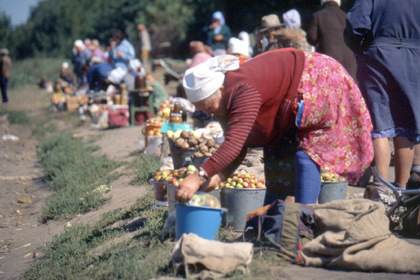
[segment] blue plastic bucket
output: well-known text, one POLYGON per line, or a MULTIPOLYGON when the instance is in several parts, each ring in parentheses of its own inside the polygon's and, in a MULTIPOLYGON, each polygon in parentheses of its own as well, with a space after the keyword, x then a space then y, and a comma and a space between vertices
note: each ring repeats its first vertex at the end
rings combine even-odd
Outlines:
POLYGON ((217 235, 219 227, 221 223, 223 212, 227 210, 223 208, 217 208, 202 206, 193 206, 177 203, 176 206, 176 239, 178 240, 185 233, 193 233, 205 239, 216 240, 217 235))

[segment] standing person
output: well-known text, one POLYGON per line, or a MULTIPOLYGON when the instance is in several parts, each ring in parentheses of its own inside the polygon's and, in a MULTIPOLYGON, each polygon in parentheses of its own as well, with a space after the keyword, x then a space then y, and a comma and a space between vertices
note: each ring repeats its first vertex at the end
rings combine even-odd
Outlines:
POLYGON ((149 56, 152 49, 152 47, 150 37, 148 32, 146 28, 143 24, 138 24, 137 27, 138 35, 139 39, 138 44, 138 52, 137 56, 140 58, 142 63, 146 69, 147 70, 148 70, 149 60, 149 56))
POLYGON ((353 53, 345 43, 344 41, 343 34, 346 24, 346 13, 340 9, 341 0, 321 0, 322 9, 314 14, 308 28, 307 37, 308 42, 315 47, 316 52, 322 53, 332 57, 342 64, 352 77, 356 80, 356 61, 353 53))
POLYGON ((257 54, 268 51, 278 49, 279 47, 277 40, 274 36, 279 33, 283 25, 280 21, 279 17, 275 14, 271 14, 262 17, 261 22, 261 27, 257 36, 256 49, 257 54))
MULTIPOLYGON (((309 53, 290 48, 267 52, 257 56, 239 66, 238 59, 232 56, 218 56, 186 71, 183 83, 189 100, 199 109, 209 114, 213 114, 220 120, 224 130, 225 140, 214 154, 202 165, 200 170, 189 176, 181 183, 176 193, 177 201, 188 201, 197 190, 210 191, 231 174, 241 163, 249 147, 264 147, 264 159, 270 151, 266 148, 280 145, 284 135, 293 130, 297 131, 294 141, 298 147, 295 156, 295 172, 296 182, 295 189, 296 201, 304 204, 315 203, 321 189, 320 167, 345 179, 354 184, 370 164, 373 156, 373 149, 370 134, 372 127, 368 111, 359 90, 354 81, 342 65, 330 57, 316 53, 309 53)), ((281 193, 275 182, 267 182, 267 193, 281 193)))
MULTIPOLYGON (((393 138, 395 153, 395 183, 401 190, 405 188, 413 161, 413 145, 420 140, 420 37, 420 6, 418 1, 414 0, 399 1, 395 0, 357 0, 347 16, 347 26, 345 32, 346 43, 356 54, 358 66, 357 73, 361 91, 365 99, 372 118, 374 129, 372 133, 375 154, 374 158, 379 174, 387 180, 391 153, 388 138, 393 138)), ((379 190, 384 190, 379 184, 379 190)))
POLYGON ((301 18, 299 13, 295 8, 284 13, 283 16, 284 27, 274 36, 277 40, 278 44, 282 47, 292 47, 308 52, 312 52, 312 47, 307 41, 306 37, 306 33, 301 27, 301 18))
POLYGON ((249 45, 244 41, 235 37, 231 37, 229 40, 228 44, 229 48, 229 54, 233 55, 239 58, 239 64, 241 64, 249 60, 250 58, 249 49, 249 45))
POLYGON ((219 11, 215 11, 212 16, 212 25, 205 27, 204 31, 207 35, 207 44, 212 50, 213 55, 220 55, 227 54, 227 43, 231 36, 231 31, 229 27, 225 24, 225 20, 223 14, 219 11))
POLYGON ((74 44, 75 49, 75 53, 72 59, 73 66, 73 70, 76 76, 77 80, 77 87, 79 88, 87 84, 87 78, 86 71, 84 71, 83 67, 85 66, 89 59, 91 55, 90 51, 86 48, 82 40, 76 40, 74 44))
POLYGON ((249 33, 245 31, 241 31, 238 35, 238 38, 243 41, 248 45, 249 50, 248 52, 250 57, 254 56, 253 55, 253 48, 251 44, 251 39, 249 33))
POLYGON ((8 102, 7 89, 8 84, 8 80, 10 79, 12 68, 12 61, 10 57, 9 58, 9 53, 8 49, 2 48, 4 49, 0 49, 1 60, 0 61, 0 67, 1 71, 0 76, 0 83, 2 95, 2 100, 3 104, 7 104, 8 102))
POLYGON ((112 37, 110 41, 110 47, 111 45, 110 54, 111 64, 113 68, 120 68, 121 70, 128 71, 129 67, 129 61, 135 59, 135 51, 133 45, 126 39, 124 34, 121 30, 117 29, 112 32, 112 37))

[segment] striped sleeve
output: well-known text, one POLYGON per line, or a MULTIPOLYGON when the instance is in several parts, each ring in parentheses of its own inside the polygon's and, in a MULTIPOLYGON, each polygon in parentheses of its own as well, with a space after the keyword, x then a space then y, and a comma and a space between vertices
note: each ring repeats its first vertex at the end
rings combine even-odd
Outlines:
POLYGON ((226 176, 228 176, 239 166, 246 154, 246 147, 243 146, 249 135, 254 124, 262 104, 261 94, 253 87, 246 84, 239 84, 233 91, 228 110, 228 119, 226 131, 224 131, 225 140, 211 158, 202 165, 202 168, 211 176, 221 171, 226 176))

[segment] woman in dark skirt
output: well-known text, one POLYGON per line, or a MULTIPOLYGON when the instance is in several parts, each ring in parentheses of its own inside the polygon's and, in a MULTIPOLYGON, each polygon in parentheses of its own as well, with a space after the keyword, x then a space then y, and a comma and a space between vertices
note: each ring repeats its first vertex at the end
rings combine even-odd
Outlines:
MULTIPOLYGON (((413 160, 413 145, 420 140, 420 8, 419 1, 413 0, 400 1, 396 0, 358 0, 347 14, 347 24, 345 32, 345 40, 349 47, 355 52, 358 66, 357 75, 361 92, 366 101, 372 120, 374 128, 372 134, 374 146, 374 158, 379 174, 387 179, 391 153, 388 138, 393 138, 395 150, 395 182, 400 188, 404 189, 408 179, 413 160)), ((384 189, 382 185, 378 184, 379 191, 384 189)))

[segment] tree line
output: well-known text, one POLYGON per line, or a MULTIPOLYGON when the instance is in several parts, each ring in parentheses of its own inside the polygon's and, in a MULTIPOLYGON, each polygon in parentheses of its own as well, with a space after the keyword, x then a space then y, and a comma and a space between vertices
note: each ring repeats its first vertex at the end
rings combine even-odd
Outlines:
MULTIPOLYGON (((253 32, 260 24, 261 17, 267 14, 274 13, 279 15, 291 8, 296 8, 301 14, 304 28, 307 21, 311 14, 320 8, 319 0, 246 1, 238 0, 223 1, 199 0, 57 0, 43 0, 31 9, 28 21, 24 24, 14 27, 11 24, 10 18, 4 13, 0 14, 0 47, 7 47, 14 59, 23 59, 29 57, 71 57, 74 40, 87 38, 98 39, 103 45, 107 45, 113 29, 117 28, 123 30, 131 42, 135 43, 137 39, 136 25, 141 22, 148 27, 153 45, 163 42, 171 42, 175 49, 182 49, 187 52, 186 44, 191 40, 204 40, 204 35, 201 31, 204 26, 210 23, 212 13, 217 10, 221 10, 226 18, 226 22, 231 28, 234 35, 243 30, 253 32)), ((355 0, 342 0, 342 10, 348 10, 355 0)), ((182 51, 174 53, 182 56, 182 51)))

